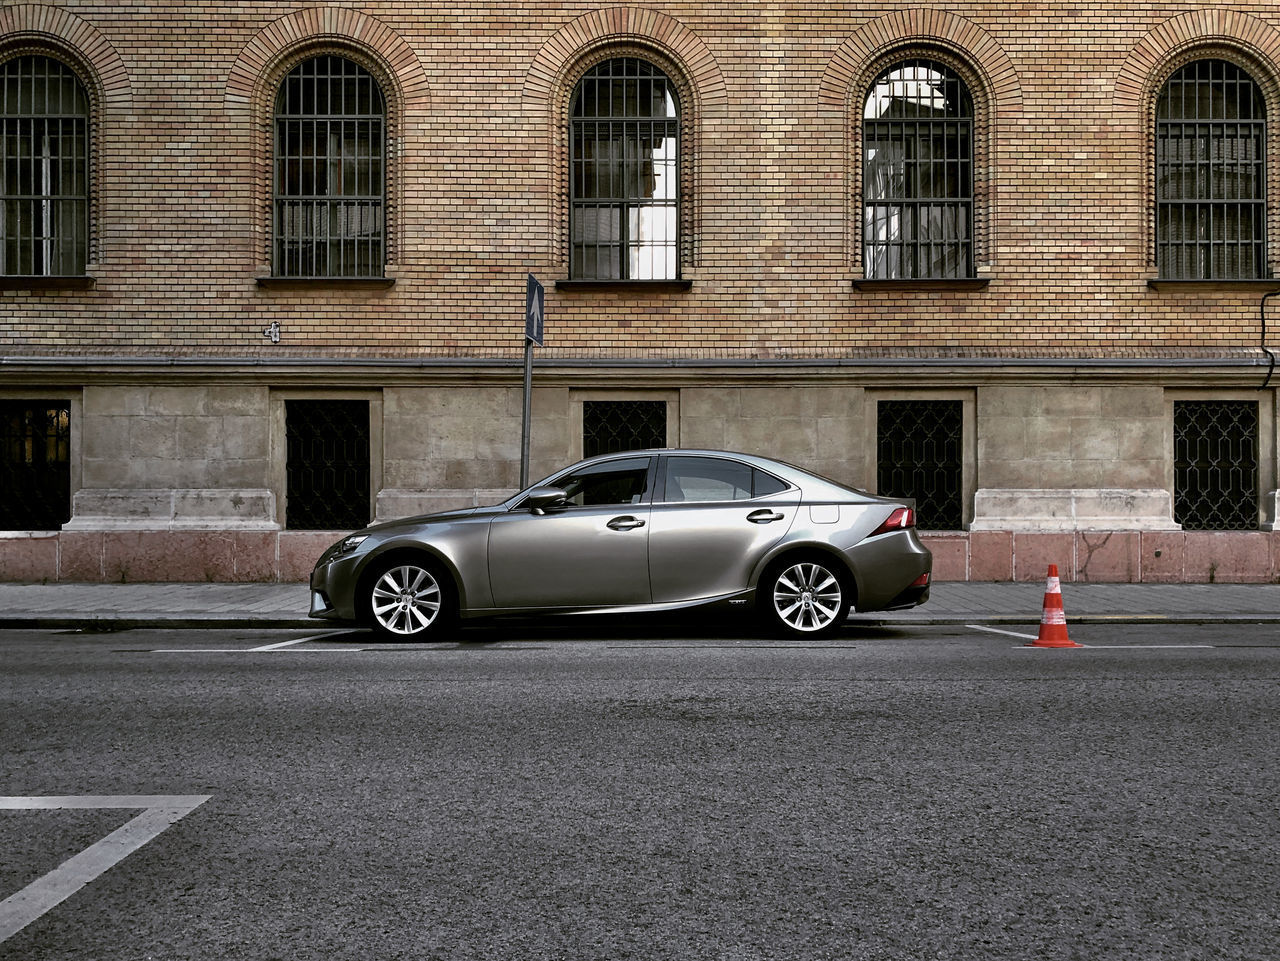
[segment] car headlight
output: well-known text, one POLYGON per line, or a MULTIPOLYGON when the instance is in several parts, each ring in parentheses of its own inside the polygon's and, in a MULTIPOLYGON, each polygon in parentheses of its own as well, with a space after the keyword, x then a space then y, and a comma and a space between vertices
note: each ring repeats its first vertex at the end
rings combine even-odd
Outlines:
POLYGON ((350 553, 357 549, 369 535, 364 533, 356 533, 348 536, 337 544, 334 556, 342 556, 350 553))

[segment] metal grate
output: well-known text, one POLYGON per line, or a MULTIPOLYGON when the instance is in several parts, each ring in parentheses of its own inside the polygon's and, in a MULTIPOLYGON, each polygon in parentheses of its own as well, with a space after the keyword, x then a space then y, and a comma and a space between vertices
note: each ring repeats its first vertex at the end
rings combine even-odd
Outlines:
POLYGON ((947 65, 919 58, 894 65, 877 77, 866 99, 864 113, 864 274, 871 279, 935 279, 972 277, 974 273, 972 232, 973 210, 973 105, 963 81, 947 65))
POLYGON ((585 457, 631 450, 662 448, 666 446, 666 401, 585 401, 583 405, 583 448, 585 457))
POLYGON ((71 517, 70 467, 70 404, 65 402, 30 400, 0 401, 0 530, 57 530, 71 517))
POLYGON ((1157 263, 1160 277, 1169 279, 1202 280, 1259 278, 1265 275, 1265 103, 1258 85, 1236 65, 1220 60, 1200 60, 1183 67, 1166 82, 1157 105, 1156 142, 1157 212, 1157 263))
POLYGON ((84 276, 88 247, 88 99, 78 77, 61 62, 42 56, 20 56, 0 65, 0 274, 10 276, 84 276))
POLYGON ((679 122, 677 93, 673 84, 656 66, 636 58, 615 58, 593 67, 577 84, 571 105, 571 276, 578 279, 675 279, 678 275, 679 122))
POLYGON ((959 530, 963 528, 963 410, 961 401, 904 400, 900 401, 879 401, 877 409, 877 489, 881 495, 915 498, 918 528, 933 530, 959 530))
POLYGON ((365 527, 370 521, 370 419, 368 402, 356 400, 286 400, 287 475, 286 528, 303 530, 348 530, 365 527))
POLYGON ((1259 461, 1258 456, 1258 405, 1248 401, 1174 401, 1174 519, 1186 530, 1249 530, 1258 528, 1259 461))
POLYGON ((350 278, 382 276, 384 267, 384 141, 385 111, 383 94, 372 76, 359 65, 336 56, 320 56, 299 64, 281 82, 276 107, 274 238, 276 276, 310 278, 350 278))

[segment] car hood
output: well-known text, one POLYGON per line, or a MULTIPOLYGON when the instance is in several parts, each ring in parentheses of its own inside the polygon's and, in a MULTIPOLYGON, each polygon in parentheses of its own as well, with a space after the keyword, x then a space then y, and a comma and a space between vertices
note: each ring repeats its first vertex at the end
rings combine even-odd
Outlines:
POLYGON ((362 532, 371 534, 390 533, 402 528, 414 527, 432 523, 442 523, 460 519, 470 516, 484 509, 480 507, 465 508, 411 516, 369 526, 362 532))

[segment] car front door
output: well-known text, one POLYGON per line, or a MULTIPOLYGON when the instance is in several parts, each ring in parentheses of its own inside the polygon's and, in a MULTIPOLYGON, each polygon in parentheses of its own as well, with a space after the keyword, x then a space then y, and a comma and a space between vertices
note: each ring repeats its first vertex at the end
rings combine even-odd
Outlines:
POLYGON ((551 481, 568 495, 564 505, 537 512, 520 506, 492 520, 489 537, 489 567, 495 605, 501 608, 623 606, 650 602, 648 550, 652 456, 634 456, 595 463, 551 481))
POLYGON ((662 456, 658 496, 652 510, 649 540, 650 570, 654 603, 670 603, 724 596, 744 590, 755 563, 786 534, 795 516, 801 493, 783 481, 748 464, 728 458, 685 455, 662 456))

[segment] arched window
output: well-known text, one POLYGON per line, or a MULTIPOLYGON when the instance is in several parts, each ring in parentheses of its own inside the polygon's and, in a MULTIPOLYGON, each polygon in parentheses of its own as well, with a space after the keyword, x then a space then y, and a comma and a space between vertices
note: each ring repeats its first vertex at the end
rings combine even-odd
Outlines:
POLYGON ((385 101, 375 78, 360 65, 338 56, 324 55, 306 60, 291 70, 280 84, 275 110, 274 184, 274 275, 281 277, 340 279, 383 276, 385 253, 385 101))
POLYGON ((973 222, 973 103, 965 84, 950 67, 929 59, 912 59, 892 64, 875 79, 865 100, 863 133, 864 275, 869 279, 952 279, 974 277, 973 222))
POLYGON ((1202 59, 1180 68, 1162 87, 1156 110, 1156 236, 1158 273, 1161 278, 1185 280, 1253 279, 1265 276, 1265 106, 1259 86, 1239 67, 1221 59, 1202 59))
POLYGON ((88 257, 89 217, 88 177, 89 155, 89 102, 83 85, 70 67, 43 55, 16 56, 0 66, 0 230, 0 274, 7 276, 84 276, 88 257))
POLYGON ((624 57, 605 61, 590 69, 578 82, 571 101, 570 160, 570 276, 575 279, 639 280, 679 278, 679 186, 680 129, 678 96, 673 82, 656 66, 638 58, 624 57))

